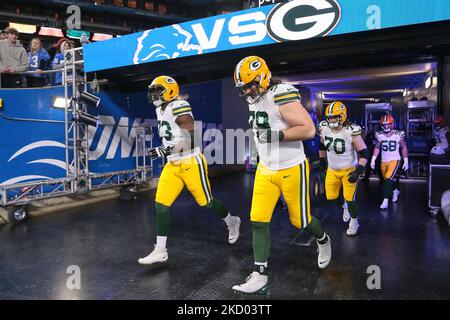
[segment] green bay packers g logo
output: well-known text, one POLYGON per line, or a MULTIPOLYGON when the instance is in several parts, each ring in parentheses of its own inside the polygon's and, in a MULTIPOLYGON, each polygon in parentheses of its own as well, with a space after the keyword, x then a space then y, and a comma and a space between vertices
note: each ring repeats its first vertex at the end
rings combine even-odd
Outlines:
POLYGON ((257 60, 253 61, 252 61, 249 66, 252 71, 258 70, 261 66, 261 62, 257 60))
POLYGON ((164 80, 168 83, 171 84, 175 83, 175 80, 173 78, 169 77, 168 77, 164 80))
POLYGON ((341 16, 341 10, 337 0, 294 0, 292 1, 283 3, 275 6, 269 14, 266 22, 266 26, 269 36, 273 39, 278 42, 307 39, 311 38, 324 36, 331 32, 337 25, 341 16))

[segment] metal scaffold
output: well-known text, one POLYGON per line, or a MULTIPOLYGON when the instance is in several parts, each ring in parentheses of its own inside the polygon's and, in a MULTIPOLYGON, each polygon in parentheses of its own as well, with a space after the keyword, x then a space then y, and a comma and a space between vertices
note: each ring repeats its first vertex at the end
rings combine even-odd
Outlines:
MULTIPOLYGON (((94 190, 113 188, 119 186, 128 186, 132 191, 137 186, 148 181, 152 176, 153 169, 151 161, 147 161, 146 157, 147 151, 151 146, 153 132, 151 126, 147 124, 139 124, 132 127, 135 131, 135 168, 127 170, 99 173, 89 172, 89 126, 95 126, 99 124, 97 117, 89 114, 88 109, 89 104, 99 105, 100 99, 88 91, 87 75, 84 71, 82 47, 69 50, 65 54, 65 62, 62 71, 63 76, 65 107, 64 123, 65 133, 65 154, 66 176, 59 179, 41 180, 5 185, 0 185, 0 205, 15 210, 12 218, 18 220, 22 217, 27 205, 33 201, 65 195, 85 193, 94 190)), ((49 120, 40 122, 61 123, 63 121, 49 120)), ((33 119, 19 119, 24 120, 34 121, 33 119)))

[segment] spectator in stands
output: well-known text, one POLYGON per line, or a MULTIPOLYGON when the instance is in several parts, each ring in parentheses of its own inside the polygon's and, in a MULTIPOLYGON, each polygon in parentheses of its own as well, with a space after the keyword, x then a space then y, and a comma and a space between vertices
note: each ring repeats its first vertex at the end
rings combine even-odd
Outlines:
POLYGON ((7 38, 6 34, 4 30, 1 30, 0 33, 0 40, 5 40, 7 38))
MULTIPOLYGON (((60 52, 56 54, 53 60, 52 69, 56 70, 58 69, 62 69, 64 66, 64 54, 66 50, 69 50, 73 48, 73 44, 69 41, 63 41, 60 47, 60 52)), ((60 74, 59 72, 55 74, 55 79, 54 84, 57 85, 61 85, 63 80, 63 78, 62 71, 60 74)))
POLYGON ((0 63, 1 83, 1 87, 6 88, 12 88, 21 87, 22 77, 16 72, 22 72, 28 70, 28 60, 26 51, 23 46, 18 40, 19 32, 13 28, 7 28, 5 31, 7 39, 0 41, 0 63))
POLYGON ((54 61, 53 60, 56 54, 60 52, 60 48, 63 42, 65 41, 69 41, 69 39, 67 38, 60 38, 57 43, 48 48, 48 50, 47 50, 50 56, 50 61, 54 61))
POLYGON ((30 70, 38 72, 34 74, 27 76, 27 81, 28 87, 40 87, 45 86, 46 75, 42 73, 38 73, 44 70, 47 70, 50 62, 50 57, 46 50, 42 48, 42 44, 40 39, 36 38, 31 41, 31 45, 30 50, 28 57, 29 57, 29 62, 30 70))

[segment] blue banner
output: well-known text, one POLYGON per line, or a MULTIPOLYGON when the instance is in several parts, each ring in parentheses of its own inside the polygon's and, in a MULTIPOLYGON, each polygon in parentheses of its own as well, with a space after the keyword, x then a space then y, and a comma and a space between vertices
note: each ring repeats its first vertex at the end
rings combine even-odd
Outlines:
POLYGON ((190 56, 255 46, 274 44, 287 41, 297 41, 317 37, 321 37, 439 21, 450 20, 450 1, 446 0, 357 0, 294 0, 260 7, 218 16, 211 17, 132 34, 100 42, 84 45, 85 68, 88 72, 190 56))
MULTIPOLYGON (((41 89, 14 89, 0 90, 3 103, 2 113, 4 117, 0 117, 0 168, 0 184, 11 184, 37 180, 45 180, 66 177, 64 110, 52 107, 54 97, 64 97, 64 91, 63 87, 41 89), (30 121, 21 121, 7 120, 5 116, 11 118, 46 120, 57 120, 63 123, 54 123, 30 121)), ((134 169, 136 164, 136 126, 143 123, 148 123, 152 126, 154 134, 153 145, 159 145, 155 108, 147 102, 147 91, 129 94, 115 91, 96 94, 102 99, 99 107, 90 109, 89 113, 100 118, 101 124, 96 127, 89 126, 89 167, 90 173, 103 173, 124 170, 134 169)), ((222 120, 221 93, 221 81, 205 83, 182 87, 181 92, 193 107, 193 112, 197 121, 202 121, 203 131, 211 128, 221 128, 222 120)), ((161 167, 156 162, 154 172, 157 176, 161 167)))

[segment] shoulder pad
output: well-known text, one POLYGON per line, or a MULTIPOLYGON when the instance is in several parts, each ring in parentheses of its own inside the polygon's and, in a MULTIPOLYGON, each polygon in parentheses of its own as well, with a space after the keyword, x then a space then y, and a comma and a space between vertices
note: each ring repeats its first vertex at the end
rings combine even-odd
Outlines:
POLYGON ((171 107, 174 109, 180 107, 186 106, 190 106, 188 102, 185 100, 174 100, 170 102, 169 105, 171 107))
POLYGON ((351 123, 350 122, 347 126, 348 130, 350 131, 352 136, 354 137, 360 135, 362 133, 362 129, 359 125, 351 123))
POLYGON ((298 90, 294 87, 292 85, 282 83, 275 86, 273 92, 273 97, 275 104, 280 105, 290 102, 295 101, 301 101, 301 98, 298 90))
POLYGON ((170 103, 170 107, 172 108, 172 114, 175 116, 184 115, 182 114, 187 114, 191 113, 192 110, 191 107, 187 101, 183 100, 175 100, 170 103))

